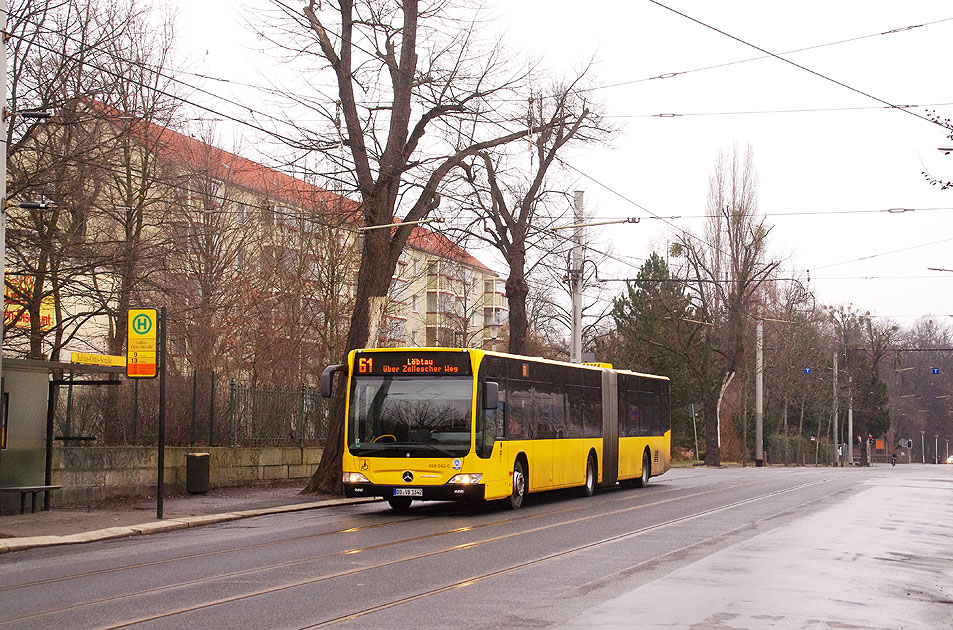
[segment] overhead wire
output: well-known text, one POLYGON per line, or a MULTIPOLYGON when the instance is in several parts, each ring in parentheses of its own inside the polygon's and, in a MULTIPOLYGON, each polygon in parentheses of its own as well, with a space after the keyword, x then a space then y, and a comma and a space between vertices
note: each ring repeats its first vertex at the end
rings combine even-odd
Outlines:
POLYGON ((913 111, 897 105, 814 70, 756 45, 666 5, 656 0, 647 0, 648 2, 682 17, 703 27, 709 29, 746 46, 753 48, 773 58, 827 81, 870 99, 934 125, 945 128, 941 123, 913 111))
POLYGON ((869 106, 789 109, 777 110, 744 110, 738 111, 670 113, 642 114, 605 114, 603 118, 624 119, 651 118, 671 118, 694 117, 725 116, 769 115, 784 114, 842 112, 869 111, 873 110, 918 108, 929 107, 939 107, 953 105, 950 101, 942 103, 912 104, 890 106, 869 106))
POLYGON ((921 248, 953 241, 953 237, 897 249, 875 254, 865 256, 845 261, 814 267, 807 271, 815 271, 872 259, 921 248))
MULTIPOLYGON (((756 46, 713 27, 653 0, 649 0, 654 4, 680 15, 703 26, 709 28, 749 46, 766 53, 765 56, 702 68, 665 75, 660 75, 666 77, 681 74, 731 65, 767 58, 775 58, 784 61, 827 80, 885 104, 885 108, 901 109, 908 106, 902 106, 894 105, 876 97, 851 87, 848 85, 825 76, 785 59, 781 58, 777 54, 771 53, 756 46)), ((186 98, 147 85, 140 81, 126 77, 122 77, 135 84, 155 90, 161 94, 223 118, 251 128, 255 130, 295 146, 297 142, 287 137, 272 130, 266 129, 260 126, 238 118, 236 118, 225 113, 194 102, 186 98)), ((147 69, 168 80, 173 81, 194 90, 220 100, 226 103, 240 107, 253 114, 259 115, 268 118, 274 122, 278 120, 238 102, 218 95, 166 74, 156 68, 152 68, 145 64, 131 60, 123 60, 129 63, 135 63, 140 65, 143 69, 147 69)), ((688 217, 663 217, 658 215, 619 192, 615 190, 565 161, 559 157, 559 161, 568 168, 575 171, 581 175, 650 215, 648 218, 652 218, 661 220, 677 230, 681 231, 678 227, 671 223, 669 219, 686 218, 688 217)), ((879 35, 883 35, 937 23, 953 20, 953 18, 948 18, 936 21, 889 31, 883 33, 871 35, 810 47, 788 52, 796 52, 838 44, 874 36, 879 35)), ((119 78, 119 74, 106 67, 94 64, 89 64, 93 67, 105 73, 119 78)), ((601 252, 590 246, 590 249, 615 260, 623 264, 631 265, 632 263, 613 256, 607 252, 601 252)), ((36 44, 37 46, 50 52, 56 53, 60 52, 42 44, 36 44)), ((842 263, 837 263, 814 269, 820 269, 856 261, 846 261, 842 263)), ((895 251, 857 259, 857 261, 891 253, 896 253, 895 251)), ((819 214, 817 213, 786 213, 790 215, 801 214, 819 214)), ((599 89, 624 84, 625 83, 603 86, 599 89)), ((699 114, 697 115, 719 115, 719 113, 699 114)), ((294 218, 306 219, 307 218, 293 215, 294 218)), ((925 120, 930 120, 918 115, 916 116, 925 120)), ((197 194, 207 194, 196 190, 197 194)), ((759 113, 757 112, 737 112, 740 113, 759 113)), ((851 211, 843 211, 844 215, 851 211)), ((689 235, 698 240, 694 235, 689 235)), ((284 6, 290 10, 290 7, 283 5, 284 6)), ((710 215, 699 215, 701 217, 710 215)), ((203 75, 206 79, 209 76, 203 75)), ((888 212, 895 209, 889 209, 888 212)))
MULTIPOLYGON (((88 60, 84 60, 85 64, 99 71, 118 79, 123 80, 142 88, 151 90, 158 94, 182 103, 187 104, 200 110, 214 114, 232 122, 245 126, 295 146, 297 142, 283 135, 250 122, 200 104, 180 95, 174 94, 168 91, 132 77, 125 76, 112 69, 88 60)), ((33 41, 32 45, 54 54, 61 54, 61 52, 47 45, 33 41)), ((65 55, 70 60, 76 62, 75 55, 65 55)), ((18 35, 9 35, 14 38, 18 35)), ((119 58, 119 60, 130 61, 123 59, 119 58)))
MULTIPOLYGON (((772 58, 770 54, 727 62, 686 70, 665 73, 660 75, 625 81, 589 88, 584 91, 591 91, 614 88, 644 82, 670 78, 682 75, 727 67, 772 58)), ((891 29, 887 31, 849 38, 831 42, 784 51, 776 54, 785 55, 799 53, 858 41, 871 38, 895 34, 946 22, 953 21, 953 17, 949 17, 913 25, 891 29)))
MULTIPOLYGON (((909 207, 895 207, 893 208, 841 210, 809 211, 780 211, 776 212, 768 211, 759 212, 760 216, 771 217, 806 216, 823 216, 869 214, 900 214, 916 212, 953 211, 953 207, 925 207, 921 208, 909 207)), ((653 216, 635 217, 639 219, 664 219, 675 220, 716 218, 713 214, 687 214, 683 215, 653 216)), ((599 219, 623 221, 632 217, 620 216, 600 216, 599 219)))

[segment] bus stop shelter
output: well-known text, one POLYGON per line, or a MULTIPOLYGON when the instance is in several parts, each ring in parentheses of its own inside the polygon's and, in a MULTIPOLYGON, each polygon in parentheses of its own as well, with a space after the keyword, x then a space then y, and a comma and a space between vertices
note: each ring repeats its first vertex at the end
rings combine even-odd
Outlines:
MULTIPOLYGON (((0 418, 0 488, 47 486, 51 485, 52 450, 54 437, 53 421, 54 387, 69 383, 61 375, 70 373, 81 378, 72 379, 72 386, 82 386, 120 384, 118 377, 124 372, 123 368, 36 360, 3 358, 2 411, 0 418)), ((20 508, 20 498, 9 492, 0 492, 0 513, 9 513, 20 508)), ((45 496, 44 507, 49 509, 49 492, 45 496)))

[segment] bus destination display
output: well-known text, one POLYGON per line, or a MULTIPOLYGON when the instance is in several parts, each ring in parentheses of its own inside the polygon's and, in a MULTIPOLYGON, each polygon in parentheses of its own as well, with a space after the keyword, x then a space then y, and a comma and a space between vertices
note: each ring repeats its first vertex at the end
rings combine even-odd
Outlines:
POLYGON ((355 370, 358 375, 439 375, 472 376, 470 358, 467 353, 430 352, 426 353, 389 353, 377 353, 359 354, 355 360, 355 370))

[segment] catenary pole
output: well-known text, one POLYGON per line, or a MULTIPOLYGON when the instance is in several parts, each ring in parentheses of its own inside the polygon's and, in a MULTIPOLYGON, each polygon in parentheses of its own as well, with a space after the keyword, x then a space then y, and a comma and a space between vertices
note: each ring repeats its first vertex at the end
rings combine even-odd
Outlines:
POLYGON ((848 447, 847 449, 848 465, 853 465, 853 402, 852 381, 850 377, 848 379, 849 397, 848 420, 848 447))
POLYGON ((833 427, 835 447, 835 462, 838 467, 841 463, 841 447, 839 439, 839 415, 837 393, 838 371, 838 352, 835 350, 833 354, 833 395, 832 399, 833 413, 833 427))
POLYGON ((755 431, 755 463, 756 467, 760 467, 764 466, 763 434, 763 383, 764 367, 763 356, 764 324, 763 319, 759 316, 757 320, 756 329, 756 369, 755 392, 755 420, 756 424, 755 431))
POLYGON ((570 361, 574 363, 581 363, 582 357, 582 268, 583 264, 582 243, 582 229, 581 224, 583 219, 584 197, 584 191, 575 191, 574 200, 574 215, 577 226, 574 230, 573 237, 572 260, 572 267, 570 273, 570 281, 572 305, 572 332, 570 361))

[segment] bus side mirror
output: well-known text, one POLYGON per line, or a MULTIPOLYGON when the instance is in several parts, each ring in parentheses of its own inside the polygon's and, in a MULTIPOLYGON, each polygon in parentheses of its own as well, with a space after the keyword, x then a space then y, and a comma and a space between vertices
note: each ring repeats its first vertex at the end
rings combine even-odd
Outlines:
POLYGON ((343 364, 335 364, 329 366, 322 372, 320 385, 321 395, 325 398, 330 398, 332 395, 333 377, 336 372, 344 370, 347 367, 343 364))
POLYGON ((485 382, 484 385, 483 408, 486 410, 497 410, 499 403, 499 384, 495 382, 485 382))

